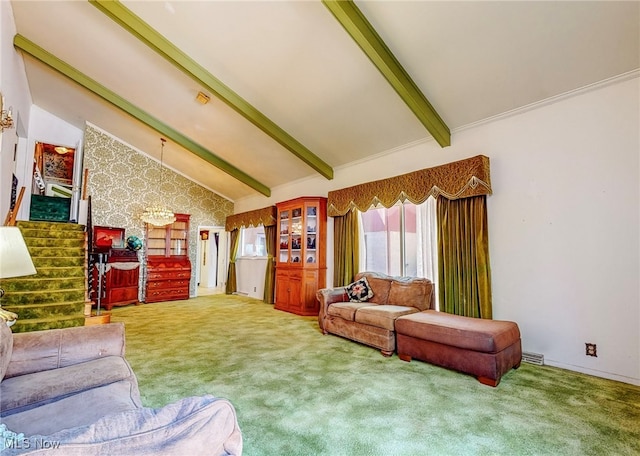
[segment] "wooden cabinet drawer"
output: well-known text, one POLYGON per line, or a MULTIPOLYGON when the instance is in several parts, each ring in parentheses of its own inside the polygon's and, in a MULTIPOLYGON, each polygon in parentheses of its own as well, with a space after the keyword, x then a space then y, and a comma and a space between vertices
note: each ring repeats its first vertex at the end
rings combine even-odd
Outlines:
POLYGON ((149 283, 147 288, 151 290, 167 288, 182 288, 187 287, 188 289, 190 283, 189 280, 182 280, 176 279, 178 280, 158 280, 149 283))
POLYGON ((156 271, 152 270, 148 272, 148 280, 159 280, 182 279, 186 279, 190 280, 191 270, 182 270, 178 271, 170 270, 164 270, 156 271))
POLYGON ((109 290, 109 303, 129 302, 137 302, 138 298, 138 288, 130 287, 128 288, 116 288, 109 290))
POLYGON ((167 288, 165 289, 158 289, 148 290, 147 293, 146 302, 152 302, 172 300, 183 299, 189 299, 189 292, 188 288, 182 288, 178 289, 172 288, 167 288))

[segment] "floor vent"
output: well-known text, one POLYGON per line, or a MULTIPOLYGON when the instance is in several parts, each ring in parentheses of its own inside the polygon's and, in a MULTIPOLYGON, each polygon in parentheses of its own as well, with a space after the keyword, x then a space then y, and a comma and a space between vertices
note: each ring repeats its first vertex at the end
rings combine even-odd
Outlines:
POLYGON ((538 365, 544 365, 544 356, 543 354, 531 353, 523 352, 522 355, 522 361, 533 364, 538 365))

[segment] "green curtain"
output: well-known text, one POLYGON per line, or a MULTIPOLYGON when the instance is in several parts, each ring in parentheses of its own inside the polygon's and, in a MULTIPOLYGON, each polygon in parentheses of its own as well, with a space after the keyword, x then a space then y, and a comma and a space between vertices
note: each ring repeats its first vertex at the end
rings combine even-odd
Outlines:
POLYGON ((343 216, 335 216, 334 219, 334 287, 345 286, 352 282, 355 275, 359 270, 359 220, 358 213, 355 209, 349 211, 343 216))
POLYGON ((486 195, 450 200, 440 196, 437 202, 438 232, 439 294, 440 310, 449 313, 466 316, 492 319, 491 287, 486 200, 486 195))
POLYGON ((265 279, 263 301, 270 304, 274 304, 275 280, 275 260, 274 256, 276 251, 277 233, 277 228, 275 224, 270 226, 264 226, 266 250, 267 252, 267 261, 265 279))
POLYGON ((229 264, 228 277, 225 290, 226 294, 231 294, 237 291, 236 264, 235 264, 237 256, 239 245, 239 229, 236 228, 230 232, 230 253, 229 264))

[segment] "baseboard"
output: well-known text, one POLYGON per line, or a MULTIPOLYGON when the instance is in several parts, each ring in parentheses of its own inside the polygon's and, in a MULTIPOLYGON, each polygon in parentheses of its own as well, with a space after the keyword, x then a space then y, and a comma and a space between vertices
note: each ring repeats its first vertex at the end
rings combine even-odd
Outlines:
POLYGON ((629 377, 607 372, 586 368, 579 366, 572 365, 556 362, 551 360, 545 359, 545 365, 560 368, 593 376, 621 382, 631 384, 636 386, 640 386, 640 378, 629 377))

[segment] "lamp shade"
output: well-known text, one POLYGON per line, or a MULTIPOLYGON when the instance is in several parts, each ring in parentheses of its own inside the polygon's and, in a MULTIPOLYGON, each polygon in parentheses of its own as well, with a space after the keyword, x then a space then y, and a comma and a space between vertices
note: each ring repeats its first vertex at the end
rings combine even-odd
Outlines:
POLYGON ((37 272, 19 228, 14 226, 0 226, 0 278, 5 278, 18 277, 36 274, 37 272))

